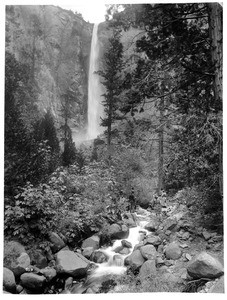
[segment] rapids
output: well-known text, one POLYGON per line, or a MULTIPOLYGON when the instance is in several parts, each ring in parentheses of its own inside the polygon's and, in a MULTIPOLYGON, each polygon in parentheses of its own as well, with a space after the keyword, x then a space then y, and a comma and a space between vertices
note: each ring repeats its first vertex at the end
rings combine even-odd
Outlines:
POLYGON ((115 240, 112 246, 105 248, 101 248, 97 251, 101 251, 108 256, 108 261, 103 263, 95 263, 96 267, 87 278, 83 284, 77 285, 71 293, 82 293, 90 287, 94 286, 96 284, 101 282, 110 276, 115 276, 122 275, 126 273, 127 267, 123 265, 125 258, 131 254, 135 245, 139 243, 140 239, 141 233, 149 233, 144 227, 148 222, 148 215, 144 214, 138 214, 134 213, 137 220, 137 226, 129 229, 129 234, 128 238, 124 239, 132 244, 132 248, 130 248, 130 253, 126 255, 120 254, 114 251, 117 247, 121 245, 121 240, 115 240))

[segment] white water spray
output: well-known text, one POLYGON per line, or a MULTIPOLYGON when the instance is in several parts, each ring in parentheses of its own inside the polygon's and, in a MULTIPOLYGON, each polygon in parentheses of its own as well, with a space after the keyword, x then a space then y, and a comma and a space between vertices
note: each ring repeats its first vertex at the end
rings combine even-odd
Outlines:
POLYGON ((88 117, 87 138, 88 140, 93 139, 103 132, 103 127, 100 126, 100 118, 103 113, 103 108, 101 103, 101 99, 102 89, 99 76, 98 74, 94 74, 94 72, 99 70, 99 53, 98 30, 98 24, 94 24, 93 32, 92 37, 90 57, 89 73, 88 86, 88 117))

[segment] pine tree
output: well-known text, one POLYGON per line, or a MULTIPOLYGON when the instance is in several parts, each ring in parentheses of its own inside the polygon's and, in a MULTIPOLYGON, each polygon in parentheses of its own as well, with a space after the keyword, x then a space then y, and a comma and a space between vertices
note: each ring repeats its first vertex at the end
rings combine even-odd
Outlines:
POLYGON ((117 117, 117 112, 119 101, 120 101, 119 96, 121 92, 121 88, 122 82, 121 77, 121 73, 123 66, 123 46, 120 40, 120 30, 114 30, 113 35, 109 40, 108 47, 104 55, 104 65, 103 70, 99 70, 97 73, 104 79, 100 82, 105 86, 105 92, 102 96, 105 98, 102 102, 104 107, 104 111, 106 116, 101 120, 101 125, 107 128, 107 139, 108 155, 111 159, 111 146, 112 130, 112 126, 117 117))

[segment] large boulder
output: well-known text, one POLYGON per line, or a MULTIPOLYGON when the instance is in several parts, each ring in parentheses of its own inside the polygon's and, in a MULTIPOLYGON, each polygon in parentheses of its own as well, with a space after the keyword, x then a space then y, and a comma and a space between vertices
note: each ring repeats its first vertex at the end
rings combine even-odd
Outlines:
POLYGON ((215 278, 219 277, 224 274, 224 270, 223 266, 218 259, 215 258, 206 252, 204 251, 199 254, 191 260, 187 268, 187 271, 190 276, 194 278, 215 278))
POLYGON ((120 239, 127 238, 129 234, 129 228, 125 225, 121 225, 114 223, 115 224, 110 225, 107 231, 107 232, 111 239, 120 239))
POLYGON ((42 292, 45 286, 46 280, 47 279, 43 276, 38 275, 33 273, 25 273, 20 276, 21 281, 21 284, 23 287, 35 292, 42 292))
POLYGON ((136 250, 134 251, 130 254, 130 255, 126 257, 124 261, 125 265, 126 265, 130 266, 133 270, 137 270, 142 266, 145 261, 145 260, 140 251, 141 250, 136 250))
POLYGON ((93 247, 94 250, 99 249, 100 245, 100 237, 96 235, 94 235, 88 238, 83 241, 82 246, 81 248, 84 249, 88 247, 93 247))
POLYGON ((50 232, 49 235, 49 239, 52 244, 51 250, 52 248, 53 253, 55 253, 62 249, 64 246, 65 248, 65 244, 61 237, 56 233, 54 232, 50 232))
POLYGON ((91 260, 96 263, 102 263, 108 261, 108 256, 104 253, 103 252, 98 250, 99 251, 94 251, 91 256, 91 260))
POLYGON ((143 259, 150 260, 155 260, 156 258, 157 252, 154 246, 149 244, 148 245, 142 246, 140 249, 140 251, 142 255, 145 258, 143 259))
POLYGON ((154 260, 148 260, 144 262, 140 269, 139 276, 141 280, 144 280, 152 276, 152 277, 156 276, 157 271, 156 268, 156 264, 154 260))
POLYGON ((180 258, 182 254, 182 250, 181 249, 177 243, 173 242, 174 243, 170 243, 165 249, 165 254, 167 259, 169 259, 176 260, 180 258))
POLYGON ((68 250, 61 250, 56 254, 56 258, 57 270, 59 273, 68 274, 69 276, 76 277, 82 277, 86 275, 88 267, 90 262, 85 257, 78 253, 68 250))
POLYGON ((3 270, 3 285, 5 290, 11 293, 15 293, 16 289, 16 285, 14 273, 9 269, 4 267, 3 270))
POLYGON ((30 259, 24 247, 20 243, 13 241, 9 241, 11 242, 5 242, 4 245, 4 266, 12 271, 16 277, 18 277, 25 272, 26 272, 26 268, 30 265, 30 259))

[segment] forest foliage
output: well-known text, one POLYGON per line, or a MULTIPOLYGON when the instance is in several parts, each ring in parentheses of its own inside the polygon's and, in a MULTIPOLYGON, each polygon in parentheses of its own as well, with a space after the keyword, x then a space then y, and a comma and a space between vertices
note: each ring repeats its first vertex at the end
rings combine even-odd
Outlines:
MULTIPOLYGON (((124 11, 118 12, 117 6, 110 6, 108 12, 113 15, 108 22, 114 33, 110 40, 104 56, 104 70, 97 70, 106 89, 103 101, 107 117, 102 119, 102 125, 107 128, 107 152, 102 145, 94 147, 92 155, 88 155, 84 152, 75 148, 68 122, 70 111, 70 91, 63 95, 62 109, 63 121, 62 127, 57 130, 53 114, 49 111, 42 115, 37 106, 39 90, 35 80, 35 76, 31 76, 31 65, 18 61, 13 54, 6 52, 5 75, 5 234, 27 243, 35 239, 45 239, 50 230, 64 234, 72 246, 82 241, 83 237, 100 230, 112 218, 106 208, 115 199, 120 199, 123 191, 123 202, 117 201, 117 210, 126 210, 128 194, 131 186, 136 186, 136 196, 140 204, 145 206, 152 201, 154 177, 153 162, 148 150, 153 147, 153 140, 148 138, 145 145, 141 140, 149 131, 158 142, 158 169, 156 173, 158 180, 157 193, 163 188, 170 194, 182 189, 187 200, 193 198, 203 214, 214 213, 212 221, 214 228, 222 223, 222 111, 221 86, 217 86, 217 74, 220 74, 222 61, 217 62, 214 58, 212 30, 222 35, 222 28, 211 27, 213 18, 218 18, 222 21, 222 11, 214 17, 213 8, 204 3, 198 4, 159 4, 124 5, 124 11), (136 52, 139 58, 133 71, 126 69, 123 54, 123 46, 120 39, 122 31, 126 32, 131 28, 139 28, 143 34, 136 42, 136 52), (144 113, 150 103, 155 109, 155 120, 146 121, 138 117, 144 113)), ((221 51, 222 40, 218 40, 216 50, 221 51)))

